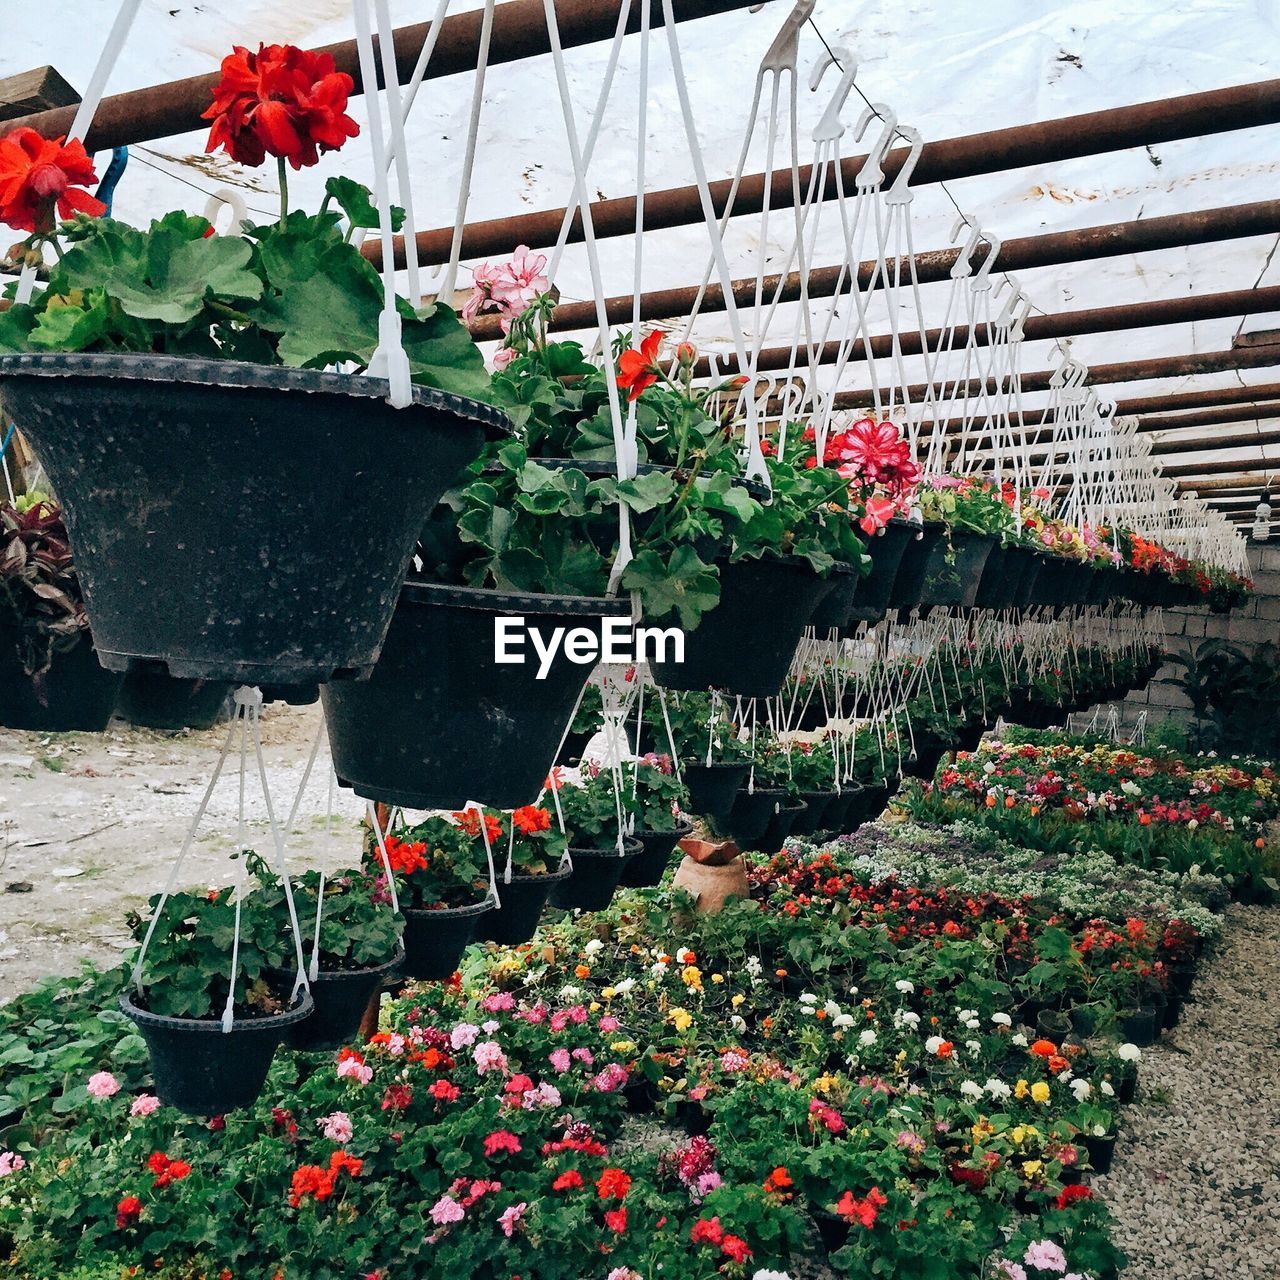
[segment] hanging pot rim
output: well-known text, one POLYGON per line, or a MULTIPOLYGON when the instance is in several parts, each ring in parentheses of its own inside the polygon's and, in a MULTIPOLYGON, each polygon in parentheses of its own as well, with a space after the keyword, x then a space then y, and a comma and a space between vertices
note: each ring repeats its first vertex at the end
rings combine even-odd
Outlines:
POLYGON ((611 859, 626 860, 643 851, 643 843, 632 835, 624 838, 622 853, 618 852, 616 845, 605 847, 578 846, 568 845, 570 858, 576 860, 580 857, 588 859, 611 859))
POLYGON ((401 589, 401 601, 408 603, 517 614, 562 614, 587 617, 607 617, 624 608, 630 613, 629 603, 621 597, 564 595, 522 592, 493 588, 439 583, 410 575, 401 589))
MULTIPOLYGON (((174 383, 222 388, 290 391, 385 400, 389 392, 388 379, 234 360, 130 352, 62 353, 0 354, 0 381, 11 375, 58 377, 102 377, 124 381, 174 383)), ((413 403, 447 411, 457 416, 483 424, 496 434, 511 435, 514 429, 510 417, 490 404, 435 388, 411 384, 413 403)))
POLYGON ((662 837, 671 836, 678 840, 696 829, 696 825, 690 818, 684 818, 678 826, 671 831, 657 831, 650 829, 639 829, 633 832, 633 837, 643 843, 643 838, 647 836, 662 837))
MULTIPOLYGON (((308 976, 308 984, 328 982, 337 982, 347 979, 362 979, 377 975, 388 973, 403 964, 406 954, 402 941, 397 946, 396 952, 390 959, 374 965, 348 969, 326 969, 321 967, 314 978, 308 976)), ((264 971, 269 973, 285 975, 291 978, 296 973, 296 969, 292 967, 267 966, 264 971)))
POLYGON ((188 1031, 194 1034, 203 1033, 223 1035, 244 1032, 275 1034, 279 1029, 299 1023, 313 1012, 315 1005, 310 991, 303 987, 294 1005, 280 1013, 254 1018, 235 1018, 231 1032, 223 1032, 221 1018, 201 1019, 155 1013, 136 1004, 129 989, 120 993, 119 1002, 121 1010, 140 1027, 149 1027, 172 1031, 188 1031))
MULTIPOLYGON (((407 920, 420 917, 462 919, 480 915, 493 907, 493 896, 486 892, 485 896, 477 901, 456 907, 443 907, 433 908, 401 906, 401 913, 407 920)), ((513 880, 521 878, 513 872, 513 880)))

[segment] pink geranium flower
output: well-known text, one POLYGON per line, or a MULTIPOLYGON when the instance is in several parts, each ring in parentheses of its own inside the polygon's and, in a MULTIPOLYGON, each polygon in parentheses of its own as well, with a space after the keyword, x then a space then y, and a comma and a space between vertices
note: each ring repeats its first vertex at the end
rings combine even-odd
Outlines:
POLYGON ((120 1082, 110 1072, 102 1071, 90 1076, 86 1087, 89 1094, 93 1097, 99 1099, 105 1099, 115 1095, 121 1088, 120 1082))
POLYGON ((159 1098, 154 1095, 144 1094, 136 1098, 131 1106, 130 1115, 135 1118, 144 1118, 153 1114, 160 1106, 159 1098))
POLYGON ((527 1202, 521 1202, 509 1207, 500 1214, 498 1220, 506 1238, 511 1238, 517 1226, 520 1222, 527 1208, 527 1202))

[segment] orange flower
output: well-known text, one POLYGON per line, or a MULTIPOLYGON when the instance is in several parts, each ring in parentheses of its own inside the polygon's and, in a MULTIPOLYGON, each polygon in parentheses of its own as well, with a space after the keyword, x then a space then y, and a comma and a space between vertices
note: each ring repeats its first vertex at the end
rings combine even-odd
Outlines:
MULTIPOLYGON (((477 809, 469 809, 453 813, 452 818, 465 833, 474 838, 480 837, 480 819, 477 809)), ((500 839, 503 833, 501 820, 493 814, 485 813, 484 821, 490 844, 494 843, 500 839)))
POLYGON ((589 977, 591 972, 589 966, 580 963, 574 968, 575 976, 580 979, 585 979, 589 977))
POLYGON ((1140 812, 1138 818, 1140 825, 1146 826, 1151 824, 1152 819, 1150 814, 1145 812, 1140 812))
POLYGON ((549 811, 541 806, 527 805, 513 811, 512 820, 517 830, 527 835, 533 835, 542 831, 549 830, 551 824, 549 811))
POLYGON ((991 808, 996 807, 996 797, 992 794, 988 794, 986 797, 986 807, 991 808))
POLYGON ((1039 1039, 1030 1046, 1029 1052, 1034 1055, 1045 1058, 1050 1058, 1058 1053, 1058 1048, 1055 1043, 1046 1039, 1039 1039))
POLYGON ((43 233, 52 232, 56 214, 67 219, 80 212, 97 217, 106 212, 106 205, 75 185, 97 181, 97 174, 80 140, 46 139, 33 129, 20 126, 0 139, 0 220, 16 230, 43 233))
POLYGON ((763 1184, 763 1188, 766 1193, 787 1196, 791 1194, 790 1188, 794 1185, 787 1169, 783 1166, 778 1166, 768 1175, 763 1184))
POLYGON ((1016 800, 1014 796, 1010 795, 1005 797, 1005 806, 1007 810, 1016 807, 1016 800))
POLYGON ((614 1167, 606 1167, 596 1183, 597 1192, 600 1199, 624 1199, 628 1193, 632 1182, 631 1176, 621 1169, 614 1167))
POLYGON ((1066 1057, 1056 1054, 1048 1058, 1048 1066, 1049 1070, 1052 1074, 1057 1075, 1068 1069, 1070 1064, 1066 1057))
POLYGON ((653 330, 643 341, 638 351, 632 348, 625 351, 619 356, 617 384, 620 388, 629 390, 628 401, 634 401, 663 375, 657 360, 658 352, 664 335, 662 330, 653 330))

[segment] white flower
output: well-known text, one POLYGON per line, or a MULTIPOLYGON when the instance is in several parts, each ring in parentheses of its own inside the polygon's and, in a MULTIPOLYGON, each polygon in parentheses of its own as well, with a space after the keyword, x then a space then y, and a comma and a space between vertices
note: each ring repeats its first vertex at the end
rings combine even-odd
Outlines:
POLYGON ((1126 795, 1135 796, 1141 794, 1141 787, 1129 779, 1121 783, 1120 788, 1126 795))
POLYGON ((734 1014, 730 1016, 730 1023, 733 1028, 738 1031, 745 1031, 746 1027, 745 1021, 740 1015, 734 1014))
POLYGON ((824 1011, 828 1017, 834 1020, 841 1015, 840 1006, 832 1000, 828 1000, 824 1006, 824 1011))
POLYGON ((1015 1033, 1011 1038, 1010 1043, 1017 1047, 1027 1047, 1028 1043, 1026 1036, 1021 1033, 1015 1033))
POLYGON ((979 1041, 973 1040, 969 1040, 964 1043, 966 1050, 970 1055, 977 1056, 981 1051, 981 1045, 979 1041))
POLYGON ((965 1029, 976 1030, 981 1026, 979 1018, 974 1017, 969 1019, 964 1022, 965 1029))
POLYGON ((807 992, 800 995, 799 1002, 804 1005, 812 1005, 816 1004, 818 997, 815 995, 807 992))
POLYGON ((1078 1103, 1082 1103, 1086 1101, 1091 1094, 1092 1090, 1089 1080, 1078 1078, 1071 1082, 1070 1087, 1078 1103))
POLYGON ((1133 1043, 1126 1042, 1118 1047, 1117 1051, 1117 1055, 1122 1061, 1129 1062, 1136 1062, 1140 1060, 1142 1056, 1141 1050, 1133 1043))
POLYGON ((1197 819, 1191 818, 1187 824, 1187 828, 1190 830, 1198 829, 1199 823, 1197 819))
POLYGON ((792 1280, 788 1273, 775 1271, 764 1269, 759 1269, 754 1274, 751 1280, 792 1280))
POLYGON ((915 989, 913 982, 903 979, 895 981, 895 987, 898 992, 905 994, 913 993, 915 989))
POLYGON ((841 1013, 833 1019, 833 1026, 838 1029, 844 1030, 854 1025, 855 1020, 851 1014, 841 1013))
POLYGON ((1002 1101, 1007 1099, 1012 1095, 1012 1090, 1006 1083, 996 1078, 990 1078, 985 1082, 984 1089, 994 1100, 1002 1101))
POLYGON ((754 978, 759 976, 762 972, 762 963, 758 957, 753 955, 747 958, 744 966, 749 975, 754 978))
POLYGON ((580 988, 572 985, 565 985, 560 989, 559 994, 560 999, 570 1003, 576 1001, 581 993, 580 988))
POLYGON ((928 1038, 925 1043, 925 1049, 930 1054, 936 1055, 941 1047, 945 1042, 944 1038, 939 1035, 933 1035, 928 1038))
POLYGON ((972 1100, 979 1100, 983 1095, 983 1087, 971 1080, 965 1080, 960 1085, 960 1092, 963 1096, 972 1100))
POLYGON ((659 961, 653 964, 650 968, 650 972, 653 977, 660 979, 665 976, 668 970, 668 966, 665 962, 659 961))
POLYGON ((1107 1127, 1100 1123, 1096 1123, 1092 1128, 1092 1136, 1101 1137, 1105 1137, 1107 1134, 1107 1127))
POLYGON ((862 1047, 869 1047, 875 1044, 877 1040, 877 1036, 874 1030, 866 1029, 859 1034, 859 1045, 862 1047))
POLYGON ((585 955, 592 956, 603 950, 604 944, 599 938, 592 938, 585 944, 584 951, 585 955))
POLYGON ((920 1021, 920 1016, 912 1011, 896 1011, 894 1017, 894 1024, 898 1027, 906 1027, 914 1031, 918 1026, 920 1021))
POLYGON ((983 765, 983 770, 984 774, 990 775, 996 772, 997 767, 994 762, 989 761, 983 765))
POLYGON ((956 1016, 959 1021, 964 1022, 977 1017, 977 1011, 965 1008, 961 1008, 956 1010, 956 1016))
POLYGON ((615 991, 617 995, 626 995, 630 993, 634 987, 636 981, 633 977, 628 977, 618 982, 615 987, 615 991))
POLYGON ((1107 1097, 1115 1097, 1115 1092, 1113 1087, 1109 1081, 1103 1080, 1100 1084, 1100 1090, 1103 1095, 1107 1097))
POLYGON ((677 951, 676 957, 677 961, 683 965, 691 964, 695 957, 694 953, 687 948, 682 948, 677 951))
POLYGON ((992 1015, 991 1022, 996 1025, 1008 1027, 1012 1025, 1012 1021, 1011 1016, 1007 1013, 999 1012, 992 1015))

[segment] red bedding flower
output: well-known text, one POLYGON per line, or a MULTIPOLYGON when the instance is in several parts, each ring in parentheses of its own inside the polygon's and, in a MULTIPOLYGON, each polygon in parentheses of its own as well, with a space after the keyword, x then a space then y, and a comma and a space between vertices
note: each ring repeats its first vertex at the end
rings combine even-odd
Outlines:
POLYGON ((336 150, 359 133, 359 125, 345 112, 354 83, 350 76, 337 70, 332 56, 287 45, 261 45, 256 54, 239 45, 221 63, 222 78, 214 88, 212 102, 201 118, 213 121, 206 147, 209 153, 221 147, 237 162, 251 166, 261 165, 268 154, 287 160, 294 170, 317 164, 320 152, 336 150))
POLYGON ((97 181, 97 176, 92 162, 80 140, 46 139, 31 128, 19 127, 0 139, 0 220, 16 230, 43 234, 54 230, 55 215, 68 219, 78 212, 101 217, 107 206, 76 185, 97 181))
POLYGON ((619 373, 616 381, 619 388, 628 390, 628 401, 634 401, 661 376, 662 371, 657 362, 658 354, 664 331, 654 330, 643 341, 639 349, 628 349, 621 354, 618 361, 619 373))

